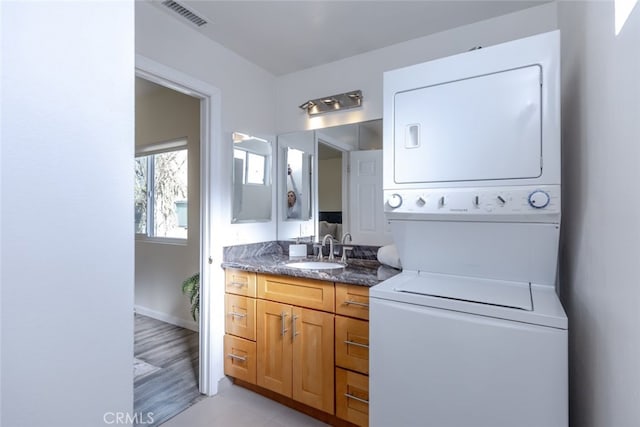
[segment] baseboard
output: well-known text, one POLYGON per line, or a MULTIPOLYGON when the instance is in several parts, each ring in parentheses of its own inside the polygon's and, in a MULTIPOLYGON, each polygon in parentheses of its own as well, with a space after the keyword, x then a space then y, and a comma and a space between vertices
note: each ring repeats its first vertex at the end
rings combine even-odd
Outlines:
POLYGON ((168 323, 191 330, 199 333, 199 326, 197 322, 180 318, 161 312, 137 305, 134 305, 134 312, 149 317, 168 323))

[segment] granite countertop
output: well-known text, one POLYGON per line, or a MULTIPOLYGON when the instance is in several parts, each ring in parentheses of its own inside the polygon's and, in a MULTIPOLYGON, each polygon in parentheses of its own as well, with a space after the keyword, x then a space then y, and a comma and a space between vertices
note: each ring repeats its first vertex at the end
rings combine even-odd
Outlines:
MULTIPOLYGON (((253 272, 306 278, 366 286, 373 286, 401 272, 391 267, 380 264, 376 259, 361 259, 353 258, 347 260, 347 266, 343 269, 321 270, 308 270, 288 267, 286 263, 301 261, 317 261, 316 257, 296 258, 290 259, 288 255, 282 251, 261 251, 257 253, 244 253, 244 256, 235 256, 227 258, 222 264, 222 268, 231 268, 253 272)), ((336 258, 337 263, 340 258, 336 258)))

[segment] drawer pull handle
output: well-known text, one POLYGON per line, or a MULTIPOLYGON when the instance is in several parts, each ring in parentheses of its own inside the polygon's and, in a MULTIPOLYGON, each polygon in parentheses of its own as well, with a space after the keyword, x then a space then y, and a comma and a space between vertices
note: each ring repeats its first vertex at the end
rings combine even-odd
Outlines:
POLYGON ((357 347, 367 348, 368 350, 369 346, 369 345, 356 342, 348 340, 345 340, 344 343, 348 345, 359 346, 357 347))
POLYGON ((235 312, 230 312, 228 313, 233 319, 233 317, 237 317, 242 318, 246 317, 248 315, 244 314, 235 312))
POLYGON ((369 304, 351 300, 348 300, 344 302, 347 305, 354 305, 368 308, 369 306, 369 304))
POLYGON ((246 362, 247 358, 245 357, 240 356, 233 354, 228 354, 228 355, 230 358, 244 362, 246 362))
POLYGON ((285 336, 288 329, 285 328, 286 316, 287 316, 286 312, 282 312, 281 315, 281 334, 283 337, 285 336))
POLYGON ((230 285, 238 287, 242 287, 247 285, 246 284, 245 282, 240 282, 232 281, 231 280, 230 285))
POLYGON ((298 317, 297 315, 294 315, 292 319, 292 340, 296 339, 294 338, 300 333, 296 331, 296 321, 298 317))
POLYGON ((356 400, 357 401, 368 405, 369 403, 369 401, 364 399, 362 399, 348 393, 344 393, 344 396, 350 399, 356 400))

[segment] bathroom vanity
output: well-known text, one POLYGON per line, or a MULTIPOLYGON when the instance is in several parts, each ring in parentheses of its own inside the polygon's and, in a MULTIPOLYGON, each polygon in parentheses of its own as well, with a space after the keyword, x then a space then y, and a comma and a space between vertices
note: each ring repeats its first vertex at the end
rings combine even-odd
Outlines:
POLYGON ((368 425, 369 367, 368 288, 399 272, 388 267, 383 267, 374 260, 354 259, 342 270, 301 270, 288 267, 288 255, 276 253, 245 257, 222 263, 225 270, 225 335, 224 343, 225 374, 233 378, 236 384, 246 387, 333 425, 368 425))

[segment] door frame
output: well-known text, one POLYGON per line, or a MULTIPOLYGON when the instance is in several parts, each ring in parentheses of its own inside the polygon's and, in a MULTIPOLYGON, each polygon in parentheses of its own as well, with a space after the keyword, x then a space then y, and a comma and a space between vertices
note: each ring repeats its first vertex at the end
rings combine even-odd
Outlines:
POLYGON ((219 89, 184 73, 140 55, 136 53, 135 64, 135 75, 160 85, 196 98, 200 100, 200 256, 199 266, 200 272, 199 361, 199 388, 201 393, 210 396, 218 393, 218 382, 223 376, 223 322, 217 318, 213 319, 212 313, 223 313, 218 307, 220 298, 216 298, 214 288, 210 283, 219 283, 222 276, 222 269, 212 269, 211 265, 220 265, 222 261, 222 246, 211 241, 211 235, 222 235, 221 222, 211 220, 220 217, 222 203, 221 196, 212 190, 221 186, 224 178, 218 171, 222 170, 222 156, 215 156, 213 147, 219 147, 221 139, 221 97, 219 89))

